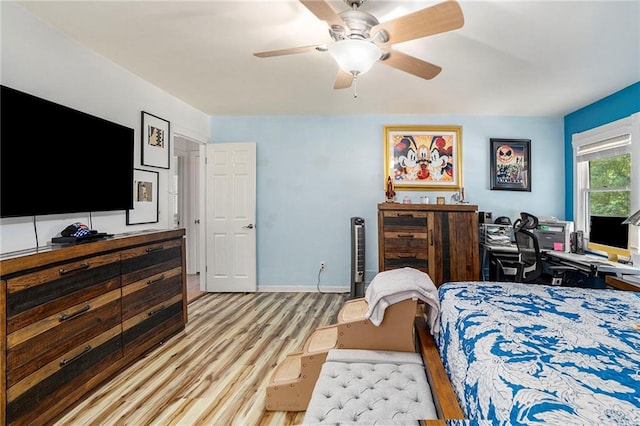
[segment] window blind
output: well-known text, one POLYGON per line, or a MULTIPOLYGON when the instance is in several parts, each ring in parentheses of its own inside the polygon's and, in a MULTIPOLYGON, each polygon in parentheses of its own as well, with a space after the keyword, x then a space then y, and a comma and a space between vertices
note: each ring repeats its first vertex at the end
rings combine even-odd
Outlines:
POLYGON ((612 157, 625 155, 631 153, 631 134, 625 134, 605 139, 595 142, 578 146, 576 150, 576 161, 578 162, 589 161, 612 157))

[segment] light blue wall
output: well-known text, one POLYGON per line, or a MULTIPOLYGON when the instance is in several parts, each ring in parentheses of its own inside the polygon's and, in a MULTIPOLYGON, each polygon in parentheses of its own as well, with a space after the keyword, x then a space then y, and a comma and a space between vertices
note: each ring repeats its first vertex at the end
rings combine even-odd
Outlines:
MULTIPOLYGON (((562 217, 564 209, 563 154, 563 124, 561 118, 537 117, 370 115, 364 116, 220 116, 211 119, 211 131, 213 143, 234 142, 257 142, 257 229, 258 287, 316 287, 319 261, 327 261, 327 269, 321 276, 320 289, 327 291, 331 288, 348 288, 350 281, 350 217, 359 216, 365 218, 367 282, 377 271, 377 204, 384 201, 383 178, 383 125, 462 125, 463 181, 468 202, 479 205, 479 210, 514 217, 522 210, 542 216, 562 217), (532 139, 532 192, 493 191, 489 190, 489 141, 490 137, 532 139)), ((417 203, 422 192, 398 193, 400 199, 407 194, 417 203)), ((432 201, 438 195, 445 195, 449 201, 451 193, 442 194, 430 193, 432 201)))
POLYGON ((572 135, 627 117, 640 111, 640 82, 637 82, 609 96, 569 114, 564 118, 565 162, 565 214, 568 220, 573 220, 573 203, 574 199, 573 192, 573 166, 572 135))

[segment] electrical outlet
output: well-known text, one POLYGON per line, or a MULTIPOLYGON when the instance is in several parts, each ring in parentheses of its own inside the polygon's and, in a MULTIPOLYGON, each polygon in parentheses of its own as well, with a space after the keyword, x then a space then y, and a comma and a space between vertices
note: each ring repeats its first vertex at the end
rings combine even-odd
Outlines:
POLYGON ((326 269, 326 263, 325 261, 321 261, 320 264, 320 270, 323 271, 326 269))

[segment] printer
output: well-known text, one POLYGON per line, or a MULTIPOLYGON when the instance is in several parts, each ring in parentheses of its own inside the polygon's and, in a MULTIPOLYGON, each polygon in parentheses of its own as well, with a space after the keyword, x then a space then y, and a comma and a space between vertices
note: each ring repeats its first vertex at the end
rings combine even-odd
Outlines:
POLYGON ((570 236, 573 231, 574 225, 572 221, 563 221, 552 218, 539 218, 538 226, 533 231, 538 240, 540 250, 570 252, 570 236))

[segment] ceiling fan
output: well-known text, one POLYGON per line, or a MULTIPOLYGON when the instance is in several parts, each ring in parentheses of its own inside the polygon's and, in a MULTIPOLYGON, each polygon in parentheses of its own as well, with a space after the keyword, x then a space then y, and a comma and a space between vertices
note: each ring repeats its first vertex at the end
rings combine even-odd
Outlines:
POLYGON ((328 51, 340 67, 333 89, 349 88, 356 81, 358 76, 368 71, 375 62, 380 61, 384 64, 424 79, 432 79, 440 73, 441 67, 393 49, 391 45, 461 28, 464 23, 463 13, 457 1, 449 0, 380 24, 376 17, 358 9, 367 0, 343 0, 351 9, 337 14, 326 0, 298 0, 319 19, 325 21, 329 26, 329 33, 334 43, 289 48, 253 53, 261 58, 318 51, 328 51))

